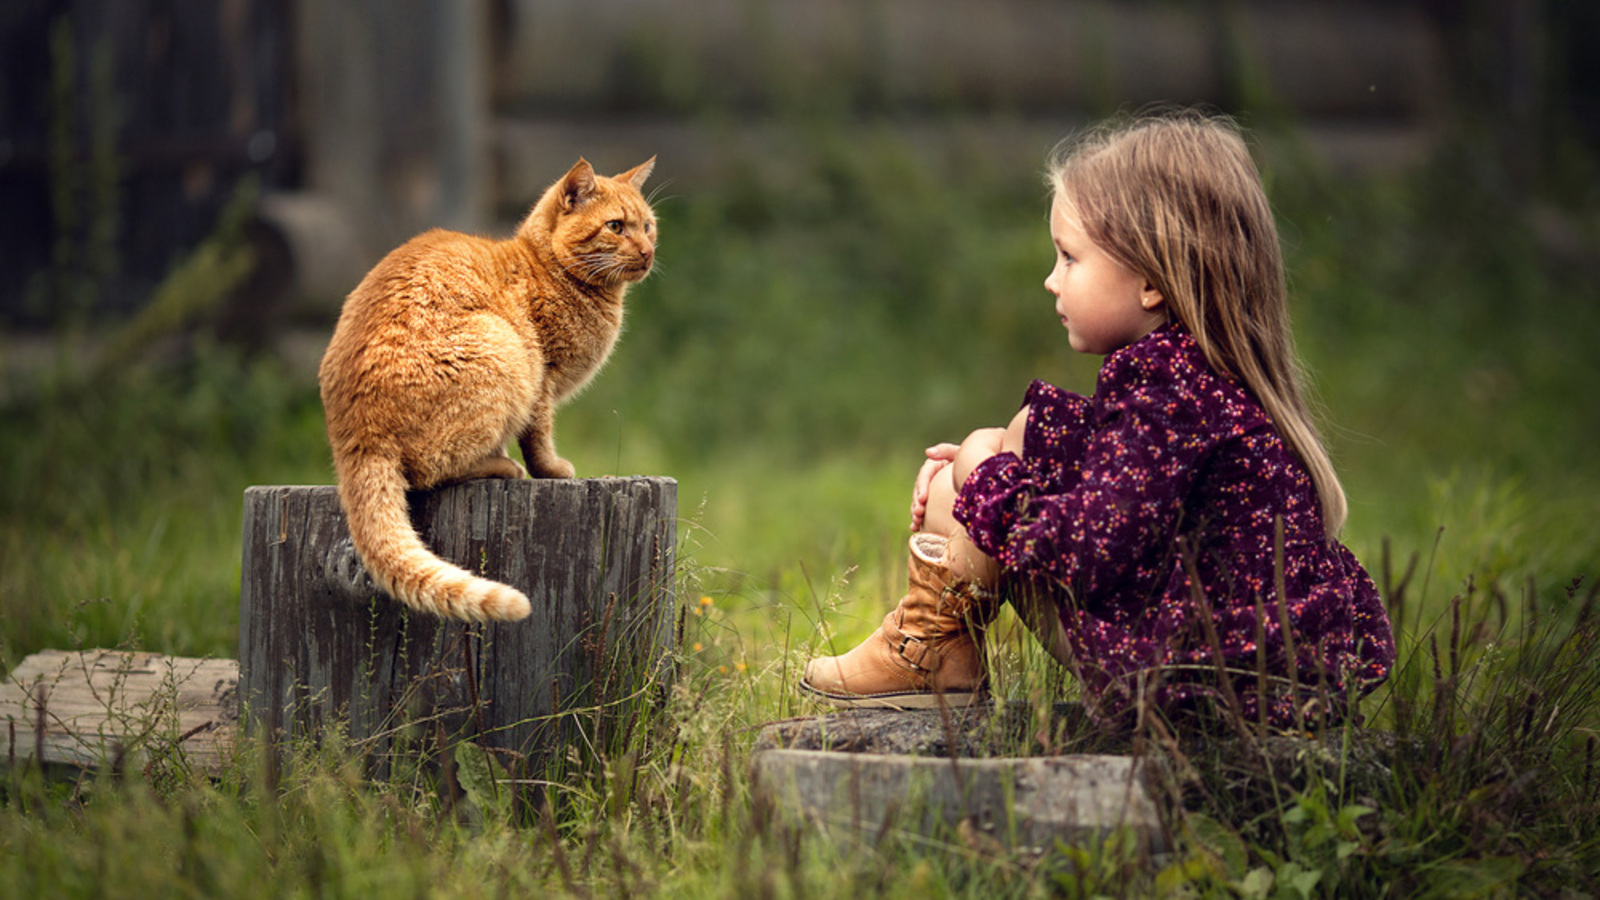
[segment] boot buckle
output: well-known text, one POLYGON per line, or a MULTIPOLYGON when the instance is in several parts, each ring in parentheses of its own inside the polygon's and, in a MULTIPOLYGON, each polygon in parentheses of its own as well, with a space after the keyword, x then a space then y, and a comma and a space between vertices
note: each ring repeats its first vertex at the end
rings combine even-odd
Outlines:
POLYGON ((937 655, 932 646, 922 639, 902 632, 900 640, 895 648, 897 652, 912 669, 921 672, 932 672, 937 663, 937 655), (915 657, 908 651, 913 641, 915 645, 915 657))

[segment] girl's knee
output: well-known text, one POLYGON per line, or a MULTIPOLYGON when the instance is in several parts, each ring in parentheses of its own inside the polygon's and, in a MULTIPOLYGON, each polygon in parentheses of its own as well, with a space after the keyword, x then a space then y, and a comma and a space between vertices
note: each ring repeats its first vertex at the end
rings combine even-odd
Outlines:
POLYGON ((970 472, 985 460, 1001 452, 1005 431, 1000 428, 985 428, 973 432, 961 445, 955 456, 951 468, 956 487, 963 485, 970 472))
POLYGON ((988 427, 978 429, 970 433, 961 445, 962 451, 974 454, 991 455, 999 452, 1005 438, 1006 428, 988 427))

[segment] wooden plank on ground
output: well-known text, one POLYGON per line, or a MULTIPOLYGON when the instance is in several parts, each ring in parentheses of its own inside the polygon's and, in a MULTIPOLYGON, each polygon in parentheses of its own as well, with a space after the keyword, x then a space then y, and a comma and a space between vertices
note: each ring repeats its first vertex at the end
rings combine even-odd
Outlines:
POLYGON ((0 682, 0 763, 16 764, 28 760, 88 767, 117 763, 132 764, 154 759, 183 760, 196 769, 215 772, 230 755, 237 724, 238 663, 234 660, 175 657, 146 652, 105 650, 66 651, 46 650, 27 657, 0 682))

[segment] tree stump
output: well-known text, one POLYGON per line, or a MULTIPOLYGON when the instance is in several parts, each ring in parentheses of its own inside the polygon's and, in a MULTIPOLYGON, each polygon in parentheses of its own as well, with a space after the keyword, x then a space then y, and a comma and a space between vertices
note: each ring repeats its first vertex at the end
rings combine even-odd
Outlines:
POLYGON ((464 738, 491 750, 520 780, 538 781, 576 745, 588 757, 626 746, 628 731, 642 707, 659 696, 652 689, 674 642, 675 480, 643 477, 570 480, 478 480, 409 496, 412 519, 425 543, 444 559, 522 590, 532 600, 533 614, 520 622, 477 624, 441 619, 413 612, 375 588, 351 543, 334 487, 254 486, 245 491, 239 683, 241 718, 249 732, 273 742, 323 738, 336 727, 367 760, 374 777, 385 777, 408 744, 428 735, 464 738))
POLYGON ((808 750, 768 749, 755 754, 752 767, 753 794, 792 824, 809 822, 828 834, 865 839, 866 846, 879 847, 890 830, 937 841, 950 841, 981 852, 1014 851, 1029 860, 1056 851, 1059 842, 1078 846, 1123 830, 1142 853, 1155 854, 1169 850, 1158 807, 1147 786, 1147 760, 1130 756, 1088 755, 962 759, 808 750))

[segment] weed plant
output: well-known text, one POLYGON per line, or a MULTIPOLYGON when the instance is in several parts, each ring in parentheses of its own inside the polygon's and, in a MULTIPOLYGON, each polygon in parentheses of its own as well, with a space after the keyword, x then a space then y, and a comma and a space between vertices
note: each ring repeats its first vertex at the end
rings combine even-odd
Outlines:
MULTIPOLYGON (((0 786, 0 883, 17 896, 166 895, 695 896, 1165 896, 1256 897, 1600 895, 1600 685, 1594 579, 1600 576, 1600 400, 1583 386, 1596 382, 1593 262, 1553 257, 1481 159, 1448 154, 1405 178, 1335 179, 1304 160, 1287 140, 1270 143, 1268 173, 1287 239, 1297 336, 1329 419, 1328 438, 1353 503, 1346 540, 1380 580, 1399 630, 1400 659, 1391 681, 1361 705, 1368 729, 1327 733, 1283 756, 1248 722, 1223 731, 1256 736, 1212 757, 1154 727, 1138 745, 1173 771, 1172 855, 1153 860, 1117 835, 1028 863, 952 837, 916 840, 890 832, 865 849, 792 827, 750 788, 747 753, 762 722, 812 711, 791 690, 800 665, 815 652, 851 646, 869 633, 902 586, 909 486, 924 445, 1006 420, 1032 376, 1090 392, 1097 361, 1073 356, 1055 331, 1041 281, 1048 266, 1045 188, 1033 174, 948 176, 929 168, 890 134, 849 141, 825 129, 796 131, 785 178, 752 164, 713 189, 659 198, 663 269, 632 294, 628 334, 597 385, 562 413, 562 446, 584 474, 670 474, 680 479, 682 636, 667 694, 619 748, 563 760, 548 774, 563 802, 535 808, 512 805, 488 756, 444 748, 404 778, 364 779, 363 747, 326 742, 274 772, 248 743, 221 776, 106 771, 74 778, 13 765, 0 786)), ((247 484, 331 481, 314 385, 272 357, 244 357, 189 323, 106 372, 63 337, 58 364, 10 378, 0 405, 0 666, 43 648, 130 646, 183 655, 235 656, 241 493, 247 484)), ((1003 625, 991 647, 1002 697, 1046 705, 1071 698, 1071 686, 1018 627, 1003 625)), ((1600 219, 1557 196, 1549 201, 1592 247, 1600 219)))

